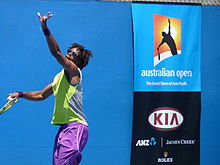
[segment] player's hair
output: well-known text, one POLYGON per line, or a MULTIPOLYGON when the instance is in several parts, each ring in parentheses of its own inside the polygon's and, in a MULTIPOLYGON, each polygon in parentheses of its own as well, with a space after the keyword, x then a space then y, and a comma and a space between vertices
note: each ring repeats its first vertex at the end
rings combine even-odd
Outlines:
POLYGON ((80 50, 79 57, 82 61, 81 67, 82 67, 81 69, 85 67, 88 63, 91 57, 93 56, 91 51, 87 49, 85 49, 85 47, 77 43, 73 43, 72 42, 71 47, 69 47, 70 49, 74 48, 78 48, 80 50))

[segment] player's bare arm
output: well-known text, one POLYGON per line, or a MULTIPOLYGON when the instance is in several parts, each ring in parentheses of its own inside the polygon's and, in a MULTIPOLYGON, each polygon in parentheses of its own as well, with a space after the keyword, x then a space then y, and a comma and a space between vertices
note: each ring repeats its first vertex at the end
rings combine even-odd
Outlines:
POLYGON ((47 20, 53 16, 50 12, 43 16, 42 17, 38 11, 38 14, 37 14, 43 30, 46 37, 47 42, 51 53, 56 59, 64 68, 66 70, 70 73, 69 74, 71 81, 73 81, 73 84, 76 81, 74 77, 79 76, 79 72, 75 63, 68 59, 68 57, 67 57, 62 54, 58 44, 50 32, 48 27, 47 24, 47 20))
MULTIPOLYGON (((45 99, 49 97, 53 92, 52 87, 52 83, 46 86, 46 87, 39 91, 23 92, 22 93, 22 98, 33 101, 40 101, 45 99)), ((21 94, 20 92, 15 92, 8 95, 9 96, 15 99, 19 98, 21 94)))

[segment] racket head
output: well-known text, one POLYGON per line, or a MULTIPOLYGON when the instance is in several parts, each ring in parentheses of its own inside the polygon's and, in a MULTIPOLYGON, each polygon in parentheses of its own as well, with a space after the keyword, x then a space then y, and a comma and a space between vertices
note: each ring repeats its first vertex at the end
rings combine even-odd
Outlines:
POLYGON ((2 114, 11 108, 18 100, 19 99, 8 99, 7 103, 0 109, 0 116, 2 114))

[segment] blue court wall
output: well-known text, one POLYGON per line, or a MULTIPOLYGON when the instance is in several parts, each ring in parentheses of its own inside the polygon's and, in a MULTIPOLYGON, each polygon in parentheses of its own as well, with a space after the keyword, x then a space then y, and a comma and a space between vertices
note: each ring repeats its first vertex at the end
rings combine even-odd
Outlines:
MULTIPOLYGON (((65 53, 68 46, 73 42, 80 43, 93 51, 94 56, 90 63, 83 71, 84 99, 84 110, 87 116, 89 124, 89 141, 83 152, 83 156, 82 165, 92 164, 97 165, 128 165, 130 160, 130 152, 133 99, 133 53, 132 42, 131 11, 129 3, 117 3, 92 1, 48 0, 10 0, 0 2, 0 20, 1 24, 0 29, 0 105, 4 104, 8 93, 18 90, 24 91, 41 90, 43 87, 52 82, 53 78, 62 68, 51 55, 44 37, 36 14, 38 11, 43 14, 50 10, 54 15, 48 22, 51 31, 60 46, 61 50, 65 53)), ((41 102, 33 102, 21 99, 12 109, 0 117, 1 130, 0 137, 0 165, 8 165, 47 165, 51 164, 53 148, 53 143, 58 127, 50 124, 53 108, 53 95, 41 102)))
MULTIPOLYGON (((94 57, 89 64, 83 71, 84 97, 84 107, 89 121, 90 135, 88 143, 83 153, 82 165, 92 164, 101 165, 129 165, 130 155, 131 132, 133 103, 133 58, 132 35, 131 8, 129 3, 111 2, 104 2, 89 0, 79 0, 75 1, 69 0, 10 0, 6 1, 1 1, 0 6, 1 11, 0 20, 0 73, 1 77, 0 82, 0 104, 3 105, 8 93, 18 90, 26 91, 39 90, 51 82, 53 78, 62 68, 50 54, 36 15, 37 12, 45 13, 50 10, 54 15, 49 21, 48 24, 55 38, 60 45, 62 51, 65 52, 70 42, 79 42, 94 52, 94 57)), ((53 146, 53 141, 57 131, 58 127, 50 125, 51 116, 53 109, 53 95, 49 98, 41 102, 33 102, 20 99, 18 103, 9 111, 0 117, 1 130, 0 137, 0 165, 6 165, 18 164, 27 165, 51 165, 51 161, 53 146)), ((210 164, 215 165, 219 165, 220 141, 220 135, 218 125, 220 112, 218 107, 220 78, 218 72, 220 68, 218 64, 220 48, 219 45, 220 33, 219 29, 220 25, 220 7, 210 6, 202 6, 202 105, 201 128, 201 165, 205 165, 210 164)))
POLYGON ((219 105, 220 95, 219 96, 220 90, 220 76, 219 72, 220 68, 219 62, 220 58, 220 49, 219 45, 220 41, 220 33, 219 29, 220 25, 220 6, 203 6, 202 9, 202 52, 201 70, 202 72, 202 103, 201 126, 201 165, 219 165, 220 145, 219 117, 220 115, 219 105))

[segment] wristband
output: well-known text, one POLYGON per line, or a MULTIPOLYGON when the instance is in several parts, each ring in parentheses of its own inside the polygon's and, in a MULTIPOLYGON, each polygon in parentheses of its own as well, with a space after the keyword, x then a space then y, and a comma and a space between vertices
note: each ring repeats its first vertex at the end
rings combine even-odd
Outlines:
POLYGON ((49 36, 51 34, 49 29, 47 28, 42 30, 44 31, 43 32, 45 36, 49 36))
POLYGON ((21 98, 25 95, 23 94, 25 93, 17 91, 19 95, 18 97, 21 98))

